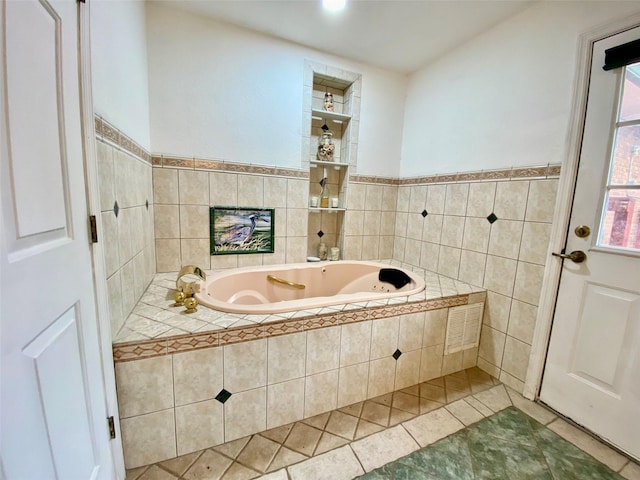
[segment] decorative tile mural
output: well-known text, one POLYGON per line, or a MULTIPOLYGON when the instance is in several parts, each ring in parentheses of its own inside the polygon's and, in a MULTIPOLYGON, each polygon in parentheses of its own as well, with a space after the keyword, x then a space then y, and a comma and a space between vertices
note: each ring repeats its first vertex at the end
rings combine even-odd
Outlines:
POLYGON ((225 207, 215 206, 210 208, 210 229, 211 255, 239 254, 274 253, 274 235, 275 209, 240 207, 225 207))

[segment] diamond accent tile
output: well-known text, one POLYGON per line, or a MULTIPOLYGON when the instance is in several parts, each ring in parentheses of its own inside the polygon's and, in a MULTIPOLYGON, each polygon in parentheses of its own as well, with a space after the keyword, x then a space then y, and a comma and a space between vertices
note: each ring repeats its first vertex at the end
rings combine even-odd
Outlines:
POLYGON ((402 353, 398 348, 392 355, 395 360, 399 360, 398 359, 402 354, 402 353))
POLYGON ((486 217, 489 222, 489 223, 493 224, 494 222, 498 220, 498 217, 493 213, 490 214, 490 215, 486 217))
POLYGON ((216 395, 215 399, 221 403, 223 404, 233 395, 225 389, 224 388, 216 395))
POLYGON ((117 201, 115 201, 113 209, 113 210, 114 213, 117 219, 119 212, 120 209, 117 201))
POLYGON ((428 213, 426 210, 423 210, 421 213, 422 216, 425 217, 429 214, 428 213))
POLYGON ((317 232, 317 236, 320 238, 322 238, 324 236, 324 232, 321 230, 317 232))

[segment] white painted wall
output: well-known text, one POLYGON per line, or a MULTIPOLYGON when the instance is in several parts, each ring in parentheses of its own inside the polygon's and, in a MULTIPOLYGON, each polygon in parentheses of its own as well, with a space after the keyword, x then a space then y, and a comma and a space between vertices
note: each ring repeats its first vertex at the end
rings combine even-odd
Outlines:
POLYGON ((91 0, 91 39, 92 79, 94 111, 138 143, 147 150, 151 149, 149 130, 149 93, 148 86, 145 6, 143 1, 91 0))
POLYGON ((563 162, 570 114, 578 39, 581 33, 612 20, 640 10, 640 2, 540 2, 410 76, 405 113, 400 173, 401 177, 563 162))
POLYGON ((254 32, 187 13, 153 2, 147 2, 147 15, 151 140, 152 150, 158 153, 208 158, 236 162, 300 168, 303 100, 303 66, 306 59, 363 74, 360 132, 358 156, 358 173, 396 177, 399 173, 406 77, 352 62, 254 32))

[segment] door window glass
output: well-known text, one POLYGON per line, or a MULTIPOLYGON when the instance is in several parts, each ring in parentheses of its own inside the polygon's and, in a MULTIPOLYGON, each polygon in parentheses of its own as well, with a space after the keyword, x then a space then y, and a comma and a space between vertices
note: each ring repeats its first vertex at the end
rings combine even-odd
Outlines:
POLYGON ((598 245, 640 252, 640 62, 625 67, 617 118, 615 124, 614 139, 598 240, 598 245))

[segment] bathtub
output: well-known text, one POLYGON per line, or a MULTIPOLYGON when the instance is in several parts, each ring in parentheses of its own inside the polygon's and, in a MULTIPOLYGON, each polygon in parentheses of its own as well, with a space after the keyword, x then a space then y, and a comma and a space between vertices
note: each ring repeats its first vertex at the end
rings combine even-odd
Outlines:
POLYGON ((241 268, 215 273, 200 283, 200 290, 195 296, 200 304, 217 310, 234 313, 259 314, 269 314, 311 309, 340 304, 350 304, 401 296, 409 296, 423 291, 425 287, 425 280, 410 271, 400 269, 410 278, 410 282, 400 288, 396 288, 391 283, 379 281, 378 276, 381 269, 391 267, 385 264, 362 261, 337 261, 333 262, 303 263, 271 266, 241 268))

